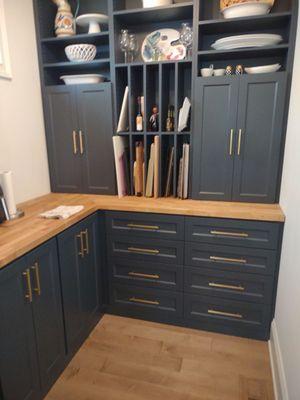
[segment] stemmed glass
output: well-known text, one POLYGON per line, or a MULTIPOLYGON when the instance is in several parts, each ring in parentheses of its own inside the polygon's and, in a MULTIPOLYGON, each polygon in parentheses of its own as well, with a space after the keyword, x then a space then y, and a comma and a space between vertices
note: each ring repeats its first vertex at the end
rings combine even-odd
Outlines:
POLYGON ((129 47, 130 40, 128 30, 124 29, 125 30, 121 30, 120 40, 119 42, 121 51, 124 52, 125 62, 126 63, 128 63, 129 47))
POLYGON ((180 40, 182 44, 186 47, 187 51, 187 58, 191 58, 192 54, 191 49, 192 51, 193 35, 193 31, 189 24, 190 23, 182 23, 182 28, 180 34, 180 40))
POLYGON ((130 34, 129 37, 129 44, 128 48, 129 52, 129 62, 133 62, 136 54, 138 50, 138 45, 136 37, 134 34, 130 34))

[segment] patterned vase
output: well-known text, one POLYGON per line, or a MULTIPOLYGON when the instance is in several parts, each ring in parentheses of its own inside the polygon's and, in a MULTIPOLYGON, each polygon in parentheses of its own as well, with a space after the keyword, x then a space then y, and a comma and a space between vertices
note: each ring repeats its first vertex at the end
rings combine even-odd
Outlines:
POLYGON ((75 34, 74 23, 74 19, 73 15, 71 11, 71 8, 67 0, 51 0, 57 5, 58 9, 55 20, 55 32, 56 36, 70 36, 75 34))

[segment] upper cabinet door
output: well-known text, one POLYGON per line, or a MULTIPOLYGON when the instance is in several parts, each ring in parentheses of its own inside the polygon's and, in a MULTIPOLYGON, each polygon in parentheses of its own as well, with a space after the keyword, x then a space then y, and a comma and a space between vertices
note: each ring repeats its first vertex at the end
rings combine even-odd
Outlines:
POLYGON ((279 177, 280 151, 282 141, 283 125, 283 120, 287 77, 285 72, 260 75, 245 75, 241 77, 240 84, 239 106, 237 130, 238 130, 236 153, 234 171, 234 179, 233 200, 239 201, 267 203, 275 202, 276 198, 276 190, 279 177))
POLYGON ((236 120, 238 99, 239 79, 236 77, 214 77, 212 78, 199 78, 196 80, 195 95, 195 111, 193 146, 193 176, 192 187, 194 199, 217 200, 230 200, 232 195, 232 185, 236 120))
POLYGON ((112 139, 113 134, 112 95, 111 83, 103 83, 98 85, 83 85, 77 86, 77 96, 80 132, 79 130, 81 151, 84 165, 83 172, 83 187, 85 193, 106 194, 115 194, 115 182, 114 161, 112 139))
POLYGON ((52 190, 58 192, 81 192, 81 159, 79 156, 80 149, 79 142, 79 134, 77 130, 78 123, 77 118, 76 102, 75 87, 71 86, 56 86, 47 88, 46 95, 48 119, 46 117, 47 131, 47 138, 51 179, 52 186, 52 190))

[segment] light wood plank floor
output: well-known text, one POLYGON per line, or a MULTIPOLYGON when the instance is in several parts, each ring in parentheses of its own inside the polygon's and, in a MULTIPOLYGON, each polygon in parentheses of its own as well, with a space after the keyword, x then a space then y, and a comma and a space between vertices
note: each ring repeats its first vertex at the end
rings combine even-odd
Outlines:
POLYGON ((217 334, 109 315, 105 315, 47 396, 46 400, 274 400, 269 356, 267 343, 217 334))

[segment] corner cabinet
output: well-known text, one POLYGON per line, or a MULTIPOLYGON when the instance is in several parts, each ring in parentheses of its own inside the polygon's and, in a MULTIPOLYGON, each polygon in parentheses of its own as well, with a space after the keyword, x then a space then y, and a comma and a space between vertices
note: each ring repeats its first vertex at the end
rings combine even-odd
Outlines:
POLYGON ((98 194, 115 194, 115 182, 112 140, 112 94, 111 83, 92 85, 48 86, 45 93, 46 127, 52 190, 56 192, 91 193, 98 194))
POLYGON ((205 78, 197 78, 195 88, 195 108, 200 111, 194 114, 193 171, 193 199, 243 201, 248 202, 271 203, 276 201, 276 195, 279 176, 281 145, 282 141, 285 97, 287 76, 286 72, 278 72, 273 74, 251 75, 205 78))

